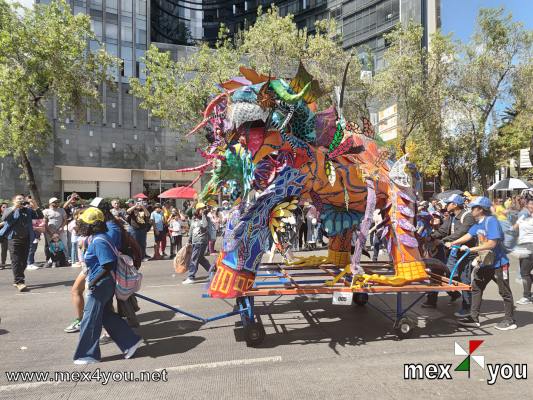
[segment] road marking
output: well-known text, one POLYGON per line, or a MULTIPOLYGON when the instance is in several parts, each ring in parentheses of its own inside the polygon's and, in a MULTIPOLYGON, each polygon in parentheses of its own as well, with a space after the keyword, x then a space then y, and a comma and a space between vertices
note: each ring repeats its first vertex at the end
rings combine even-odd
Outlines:
POLYGON ((45 381, 41 382, 34 382, 18 384, 0 386, 0 392, 9 392, 22 389, 25 390, 31 389, 45 385, 54 385, 54 386, 58 385, 63 382, 58 381, 56 382, 45 381))
POLYGON ((160 371, 164 370, 168 371, 183 372, 191 370, 200 369, 207 369, 230 366, 237 366, 254 364, 263 363, 274 363, 283 361, 281 356, 272 356, 274 357, 269 357, 249 359, 244 359, 224 361, 208 363, 187 365, 173 367, 161 368, 155 370, 160 371))

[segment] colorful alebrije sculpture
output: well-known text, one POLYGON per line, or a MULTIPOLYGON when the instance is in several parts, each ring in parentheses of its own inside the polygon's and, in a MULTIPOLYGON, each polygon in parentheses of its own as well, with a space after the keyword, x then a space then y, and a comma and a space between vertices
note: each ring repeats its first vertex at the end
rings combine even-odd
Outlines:
POLYGON ((212 169, 212 177, 200 196, 204 202, 217 197, 221 189, 228 191, 234 204, 223 240, 223 248, 216 261, 216 273, 210 284, 209 293, 212 297, 238 297, 252 286, 263 254, 275 242, 278 249, 284 251, 277 235, 285 229, 283 220, 291 215, 298 202, 311 202, 320 212, 320 218, 329 239, 328 257, 299 258, 291 265, 336 264, 344 271, 335 280, 348 273, 352 274, 352 285, 356 287, 369 284, 400 286, 429 279, 415 239, 414 212, 416 197, 412 187, 413 171, 405 156, 392 165, 385 148, 379 147, 368 119, 362 121, 363 130, 357 123, 345 121, 338 106, 316 113, 316 99, 323 94, 317 82, 300 63, 297 75, 289 82, 260 74, 244 67, 240 69, 242 76, 221 84, 224 92, 214 98, 203 113, 203 120, 190 134, 204 128, 211 131, 211 142, 202 153, 207 162, 196 169, 203 174, 208 164, 212 169), (394 264, 395 275, 366 275, 360 266, 360 259, 375 209, 380 209, 383 217, 383 235, 394 264), (254 202, 248 202, 246 198, 253 189, 257 194, 254 202), (354 232, 356 236, 355 251, 351 256, 351 239, 354 232))

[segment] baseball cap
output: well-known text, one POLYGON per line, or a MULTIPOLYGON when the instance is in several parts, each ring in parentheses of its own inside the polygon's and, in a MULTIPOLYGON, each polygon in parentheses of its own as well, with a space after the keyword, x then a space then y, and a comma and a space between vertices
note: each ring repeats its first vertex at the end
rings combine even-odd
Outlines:
POLYGON ((95 224, 97 222, 104 222, 104 216, 103 212, 99 209, 95 207, 89 207, 81 213, 79 218, 85 223, 91 225, 95 224))
POLYGON ((48 204, 51 204, 55 202, 59 202, 59 199, 55 197, 51 197, 53 198, 50 198, 48 204))
POLYGON ((478 196, 469 204, 470 208, 479 207, 484 208, 482 209, 490 210, 492 204, 491 200, 486 197, 482 196, 478 196))
POLYGON ((444 202, 445 204, 454 203, 460 206, 464 204, 464 197, 458 194, 452 194, 451 196, 444 200, 444 202))

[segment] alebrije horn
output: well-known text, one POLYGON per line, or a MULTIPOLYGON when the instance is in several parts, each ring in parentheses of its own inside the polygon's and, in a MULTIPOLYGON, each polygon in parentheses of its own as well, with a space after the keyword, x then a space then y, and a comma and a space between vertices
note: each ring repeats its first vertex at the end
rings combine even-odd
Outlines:
POLYGON ((305 95, 311 86, 311 82, 307 83, 301 91, 297 94, 293 94, 289 93, 287 89, 280 80, 275 80, 270 82, 270 86, 274 91, 279 98, 285 102, 291 104, 297 103, 298 101, 302 100, 305 95))

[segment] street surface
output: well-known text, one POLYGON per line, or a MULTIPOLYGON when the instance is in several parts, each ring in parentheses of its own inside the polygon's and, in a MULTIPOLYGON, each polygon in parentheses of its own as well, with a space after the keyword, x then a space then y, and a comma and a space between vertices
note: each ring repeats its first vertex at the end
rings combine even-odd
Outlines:
MULTIPOLYGON (((262 298, 256 304, 267 334, 265 341, 259 348, 249 348, 242 340, 241 329, 235 326, 238 316, 203 324, 140 299, 139 332, 146 342, 131 360, 124 360, 113 343, 102 346, 102 363, 88 366, 76 366, 71 362, 78 335, 62 332, 74 317, 70 299, 70 287, 79 271, 75 267, 27 271, 28 293, 18 293, 12 286, 11 269, 0 270, 0 399, 9 399, 220 399, 427 399, 436 398, 501 399, 503 395, 511 399, 530 399, 533 393, 533 380, 500 379, 493 385, 487 385, 488 373, 472 361, 470 379, 467 373, 453 371, 465 357, 454 355, 454 341, 467 350, 469 338, 485 341, 474 354, 485 356, 485 363, 527 363, 533 376, 533 306, 518 306, 516 316, 519 329, 500 333, 493 327, 502 317, 503 305, 498 296, 496 284, 490 284, 485 297, 481 329, 458 328, 452 316, 457 306, 448 306, 448 296, 441 294, 438 310, 426 310, 417 305, 412 310, 427 327, 416 329, 411 339, 397 340, 390 321, 368 306, 333 306, 330 297, 262 298), (166 382, 109 382, 106 386, 100 382, 9 382, 5 372, 26 371, 95 371, 98 367, 101 372, 130 371, 138 375, 141 371, 156 372, 154 380, 166 373, 166 382), (403 380, 404 363, 450 363, 453 380, 403 380)), ((170 260, 145 263, 142 269, 144 276, 142 294, 203 316, 231 311, 234 302, 202 298, 205 284, 181 285, 183 277, 175 275, 170 260)), ((517 266, 513 263, 511 278, 515 301, 521 296, 521 286, 515 281, 517 266)), ((381 298, 393 307, 394 296, 388 295, 369 299, 378 306, 381 298)), ((324 254, 320 251, 306 254, 324 254)))

